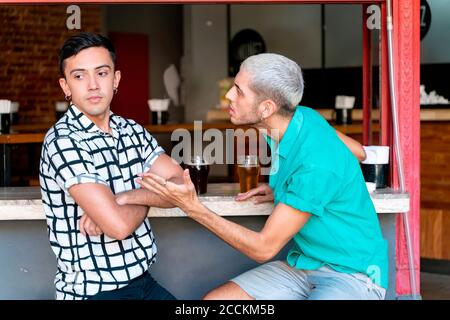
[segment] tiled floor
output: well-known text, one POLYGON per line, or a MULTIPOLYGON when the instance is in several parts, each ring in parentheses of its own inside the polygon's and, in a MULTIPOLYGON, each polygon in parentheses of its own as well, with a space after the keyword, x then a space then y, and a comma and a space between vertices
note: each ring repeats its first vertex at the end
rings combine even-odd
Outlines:
POLYGON ((421 272, 421 294, 423 300, 450 300, 450 275, 445 275, 433 273, 429 273, 421 272))

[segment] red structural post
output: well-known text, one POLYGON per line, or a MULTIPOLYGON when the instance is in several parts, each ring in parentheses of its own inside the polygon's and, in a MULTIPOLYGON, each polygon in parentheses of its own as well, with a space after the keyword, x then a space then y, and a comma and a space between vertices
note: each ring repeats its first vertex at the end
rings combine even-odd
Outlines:
MULTIPOLYGON (((386 23, 387 25, 386 18, 387 13, 386 6, 383 2, 381 5, 381 19, 380 44, 380 62, 379 67, 380 95, 380 144, 383 145, 391 146, 390 154, 390 158, 393 159, 392 156, 392 124, 390 96, 389 77, 388 54, 386 23)), ((392 170, 393 166, 391 166, 390 177, 393 177, 393 172, 392 170)))
POLYGON ((363 87, 362 98, 363 120, 363 139, 362 141, 364 145, 372 145, 372 116, 371 118, 372 110, 372 43, 371 30, 367 27, 367 23, 369 16, 367 12, 368 5, 363 5, 362 8, 363 12, 362 13, 363 18, 362 21, 362 49, 363 47, 362 56, 362 83, 363 87))
MULTIPOLYGON (((394 43, 397 44, 395 51, 395 63, 397 67, 396 84, 397 88, 399 125, 406 188, 410 195, 410 220, 415 261, 415 272, 418 294, 420 290, 420 92, 420 0, 399 0, 393 2, 394 43)), ((397 216, 397 277, 396 285, 397 295, 403 295, 411 293, 408 270, 409 270, 404 230, 401 220, 401 216, 397 216)))
MULTIPOLYGON (((393 4, 393 60, 395 68, 395 82, 397 101, 399 125, 399 135, 403 160, 406 191, 410 193, 410 213, 409 211, 411 235, 413 247, 416 282, 418 286, 416 294, 420 293, 420 252, 419 248, 420 232, 420 98, 419 94, 420 78, 420 27, 419 23, 420 7, 420 0, 395 0, 393 4)), ((382 3, 382 7, 381 58, 381 91, 382 109, 381 122, 382 130, 381 143, 392 146, 392 126, 390 112, 387 51, 386 16, 386 6, 382 3)), ((396 296, 408 295, 412 293, 409 274, 409 266, 403 221, 402 216, 398 214, 396 224, 396 296)), ((397 172, 396 159, 392 156, 391 181, 393 186, 398 188, 399 184, 397 172)))

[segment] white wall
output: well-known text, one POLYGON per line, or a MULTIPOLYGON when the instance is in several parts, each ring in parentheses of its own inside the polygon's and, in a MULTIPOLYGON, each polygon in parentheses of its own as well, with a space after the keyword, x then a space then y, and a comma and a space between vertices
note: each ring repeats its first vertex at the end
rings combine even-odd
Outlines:
POLYGON ((342 67, 354 67, 362 65, 362 9, 361 5, 325 5, 326 34, 325 41, 325 48, 326 54, 325 65, 327 68, 342 67))
POLYGON ((256 30, 263 38, 266 44, 266 48, 268 52, 283 54, 297 62, 304 68, 320 68, 321 62, 321 43, 320 39, 321 35, 320 5, 230 5, 230 18, 231 38, 239 31, 246 28, 250 28, 256 30))
MULTIPOLYGON (((231 37, 243 28, 253 28, 261 34, 266 43, 267 51, 279 53, 288 56, 300 64, 304 68, 321 68, 321 5, 231 5, 231 37)), ((325 67, 338 67, 361 66, 362 62, 362 5, 325 5, 325 20, 326 24, 325 41, 326 52, 325 67)))
POLYGON ((193 5, 191 6, 184 6, 184 54, 182 66, 184 82, 185 99, 185 116, 187 123, 196 120, 205 120, 207 111, 219 103, 219 97, 218 80, 227 76, 228 56, 227 57, 226 16, 226 5, 193 5))
MULTIPOLYGON (((226 11, 226 5, 191 5, 187 6, 183 6, 183 17, 184 55, 182 59, 182 76, 183 80, 182 91, 182 97, 185 107, 185 118, 186 122, 191 122, 195 120, 205 120, 207 112, 216 106, 219 102, 219 95, 218 80, 227 77, 228 58, 226 11)), ((210 172, 210 176, 222 176, 227 175, 227 166, 221 165, 216 166, 212 166, 210 172)))

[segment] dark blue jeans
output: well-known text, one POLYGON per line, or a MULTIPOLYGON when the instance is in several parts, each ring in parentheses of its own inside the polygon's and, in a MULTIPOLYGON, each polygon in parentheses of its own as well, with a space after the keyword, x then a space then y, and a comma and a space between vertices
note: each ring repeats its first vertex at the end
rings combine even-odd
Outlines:
POLYGON ((132 280, 127 286, 111 291, 104 291, 97 294, 89 298, 89 300, 176 300, 176 298, 169 292, 155 281, 149 273, 145 272, 144 274, 132 280))

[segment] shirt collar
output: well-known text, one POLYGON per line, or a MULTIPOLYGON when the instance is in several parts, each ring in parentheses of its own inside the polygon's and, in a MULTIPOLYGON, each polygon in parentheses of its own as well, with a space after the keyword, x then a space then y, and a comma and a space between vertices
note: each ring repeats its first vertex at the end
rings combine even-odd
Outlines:
MULTIPOLYGON (((82 112, 73 104, 71 104, 68 112, 70 115, 72 120, 76 122, 84 131, 93 133, 95 132, 105 134, 105 132, 103 131, 96 125, 82 112)), ((109 124, 113 132, 121 129, 122 124, 118 116, 111 111, 110 110, 109 119, 109 124)))
POLYGON ((287 128, 278 145, 277 151, 280 156, 284 158, 287 158, 292 149, 294 144, 302 143, 297 139, 301 130, 303 122, 303 115, 301 112, 300 108, 296 108, 296 110, 287 128))

